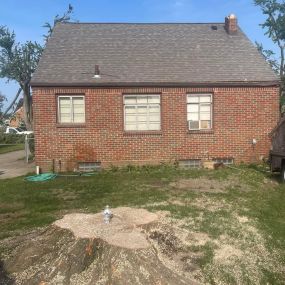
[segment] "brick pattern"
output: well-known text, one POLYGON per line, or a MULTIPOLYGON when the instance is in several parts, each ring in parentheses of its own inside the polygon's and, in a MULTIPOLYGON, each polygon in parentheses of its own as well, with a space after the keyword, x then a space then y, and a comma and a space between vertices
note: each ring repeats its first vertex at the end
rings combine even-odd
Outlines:
POLYGON ((270 146, 269 134, 279 119, 279 88, 275 87, 215 88, 114 88, 110 89, 88 88, 33 88, 34 128, 35 135, 36 165, 40 166, 43 171, 50 171, 53 167, 56 171, 73 170, 79 161, 100 161, 102 166, 131 164, 143 164, 165 162, 170 162, 183 159, 206 159, 215 157, 233 157, 236 162, 255 162, 262 156, 267 156, 270 146), (123 94, 145 94, 143 93, 161 94, 161 118, 162 130, 158 132, 126 133, 124 129, 123 108, 123 94), (187 125, 187 118, 186 99, 187 93, 204 93, 202 92, 213 93, 213 129, 209 131, 195 131, 189 132, 187 125), (57 124, 57 94, 85 94, 86 116, 86 123, 79 126, 57 124), (253 147, 252 141, 254 137, 258 143, 253 147))

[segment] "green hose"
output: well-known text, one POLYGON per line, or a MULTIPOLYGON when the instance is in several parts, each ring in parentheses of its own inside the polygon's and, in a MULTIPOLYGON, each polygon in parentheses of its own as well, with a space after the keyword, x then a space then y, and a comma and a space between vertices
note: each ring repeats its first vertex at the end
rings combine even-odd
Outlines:
POLYGON ((86 177, 88 176, 92 176, 97 173, 93 172, 86 172, 88 173, 70 174, 66 174, 68 175, 61 174, 47 173, 31 176, 26 177, 25 180, 33 182, 39 182, 44 181, 51 180, 57 177, 78 177, 82 176, 86 177))
POLYGON ((57 174, 51 173, 46 173, 42 174, 31 176, 26 177, 25 180, 33 182, 39 182, 44 181, 51 180, 57 177, 57 174))

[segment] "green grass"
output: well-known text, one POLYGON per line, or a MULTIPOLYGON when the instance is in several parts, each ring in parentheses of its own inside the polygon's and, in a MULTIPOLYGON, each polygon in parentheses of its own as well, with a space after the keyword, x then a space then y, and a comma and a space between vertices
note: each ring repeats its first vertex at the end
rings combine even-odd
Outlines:
POLYGON ((20 150, 24 150, 24 144, 17 144, 13 145, 8 145, 6 146, 0 145, 0 154, 2 154, 6 153, 20 150))
MULTIPOLYGON (((120 170, 114 168, 110 171, 102 171, 91 177, 59 177, 54 180, 45 182, 27 182, 21 177, 13 179, 0 180, 0 239, 18 234, 24 231, 47 225, 68 212, 99 212, 107 204, 112 207, 125 206, 143 207, 152 211, 163 210, 169 211, 174 219, 185 220, 184 228, 190 231, 206 233, 214 241, 225 235, 230 239, 241 240, 240 247, 246 249, 256 243, 255 237, 245 232, 243 226, 237 221, 236 216, 246 216, 250 221, 250 225, 254 225, 263 236, 267 251, 281 253, 277 263, 285 265, 285 185, 279 184, 270 173, 263 172, 263 168, 240 166, 239 170, 231 169, 223 169, 214 171, 204 170, 183 170, 165 165, 158 167, 147 166, 140 168, 130 166, 120 170), (218 183, 222 183, 234 178, 236 182, 224 192, 220 193, 199 192, 173 188, 169 184, 180 179, 194 178, 205 177, 218 183), (170 203, 173 199, 184 203, 180 204, 170 203), (214 211, 210 206, 215 206, 214 211)), ((223 279, 230 284, 235 284, 235 277, 230 268, 224 267, 219 270, 212 270, 214 251, 217 247, 213 241, 202 246, 196 248, 202 252, 203 256, 198 263, 205 275, 205 280, 214 285, 217 281, 217 274, 222 276, 219 280, 223 279)), ((256 267, 256 271, 260 270, 260 284, 282 284, 281 280, 285 282, 283 276, 268 267, 260 265, 256 267)), ((247 279, 252 274, 246 265, 240 263, 239 268, 244 276, 242 280, 243 284, 254 284, 247 279)))

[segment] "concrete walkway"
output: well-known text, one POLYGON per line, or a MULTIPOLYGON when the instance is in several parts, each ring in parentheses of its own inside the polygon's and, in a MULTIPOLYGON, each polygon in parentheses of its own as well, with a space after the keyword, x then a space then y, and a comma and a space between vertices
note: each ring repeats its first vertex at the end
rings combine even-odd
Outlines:
POLYGON ((35 168, 34 163, 26 163, 24 158, 25 156, 25 151, 23 150, 19 150, 21 151, 16 151, 3 154, 0 154, 0 179, 10 178, 24 175, 30 172, 34 172, 35 168))

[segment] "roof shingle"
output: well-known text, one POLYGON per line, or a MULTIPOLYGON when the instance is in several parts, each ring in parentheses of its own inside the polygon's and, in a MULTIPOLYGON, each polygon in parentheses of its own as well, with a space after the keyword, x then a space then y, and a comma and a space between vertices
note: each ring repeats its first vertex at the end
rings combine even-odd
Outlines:
POLYGON ((193 24, 122 24, 70 23, 56 25, 42 57, 37 70, 32 79, 32 85, 95 85, 115 85, 171 84, 235 83, 242 82, 246 83, 255 82, 277 82, 278 78, 254 46, 240 29, 236 35, 229 35, 225 30, 223 23, 193 24), (101 79, 93 79, 95 63, 100 66, 101 79), (216 25, 217 31, 211 27, 216 25))

